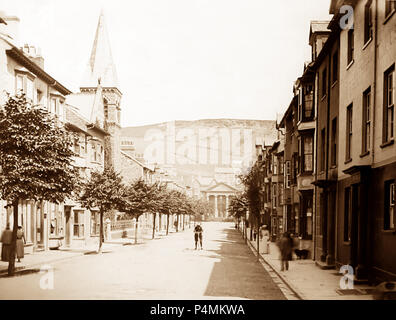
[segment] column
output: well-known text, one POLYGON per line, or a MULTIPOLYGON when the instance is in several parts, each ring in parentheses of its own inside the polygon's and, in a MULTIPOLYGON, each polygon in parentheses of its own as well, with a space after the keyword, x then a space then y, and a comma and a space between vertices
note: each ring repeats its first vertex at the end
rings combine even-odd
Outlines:
POLYGON ((218 202, 217 195, 214 195, 215 201, 215 216, 217 219, 218 215, 218 202))

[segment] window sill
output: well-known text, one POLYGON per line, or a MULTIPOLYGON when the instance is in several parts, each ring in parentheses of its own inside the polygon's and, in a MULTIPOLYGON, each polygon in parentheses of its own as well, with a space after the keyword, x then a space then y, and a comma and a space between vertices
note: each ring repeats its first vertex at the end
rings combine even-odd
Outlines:
POLYGON ((371 36, 366 42, 362 48, 362 50, 365 50, 367 46, 371 43, 373 38, 371 36))
POLYGON ((352 162, 352 158, 348 158, 350 159, 345 160, 344 164, 348 164, 348 163, 352 162))
POLYGON ((393 9, 385 18, 384 23, 383 21, 384 26, 391 18, 395 13, 396 11, 396 9, 393 9))
POLYGON ((333 88, 337 85, 338 81, 339 80, 336 80, 332 83, 331 88, 333 88))
POLYGON ((360 153, 360 158, 362 158, 370 154, 370 151, 367 151, 365 152, 361 154, 360 153))
POLYGON ((380 145, 380 148, 384 148, 386 147, 394 144, 394 139, 392 139, 388 141, 383 143, 383 144, 380 145))
POLYGON ((386 229, 388 230, 382 230, 382 233, 387 234, 392 234, 396 235, 396 230, 394 229, 388 229, 390 230, 386 229))
POLYGON ((351 242, 349 241, 345 241, 343 242, 344 246, 351 246, 351 242))
POLYGON ((349 70, 354 63, 354 62, 353 58, 350 63, 347 65, 346 70, 349 70))

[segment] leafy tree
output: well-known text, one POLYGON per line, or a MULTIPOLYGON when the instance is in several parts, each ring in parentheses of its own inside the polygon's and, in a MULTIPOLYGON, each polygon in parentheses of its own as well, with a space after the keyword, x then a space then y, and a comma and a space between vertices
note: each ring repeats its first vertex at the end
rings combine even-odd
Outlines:
POLYGON ((104 214, 110 212, 110 210, 117 209, 121 211, 125 205, 125 197, 126 193, 124 184, 123 184, 121 176, 110 166, 105 168, 103 172, 94 171, 88 180, 82 184, 82 191, 79 197, 79 200, 83 206, 89 209, 97 207, 100 213, 100 229, 98 253, 102 253, 103 233, 103 218, 104 214))
POLYGON ((228 213, 229 211, 230 215, 236 218, 239 223, 240 218, 245 217, 246 213, 248 209, 248 201, 245 194, 244 193, 240 193, 231 199, 228 209, 228 213))
POLYGON ((169 231, 169 223, 170 215, 177 210, 177 200, 178 194, 177 192, 173 190, 169 190, 165 187, 161 187, 160 196, 160 201, 158 201, 158 210, 162 215, 166 215, 166 235, 168 235, 169 231))
POLYGON ((122 211, 126 213, 129 216, 136 219, 135 236, 135 243, 137 243, 138 227, 138 221, 140 216, 146 212, 153 212, 157 206, 158 198, 155 194, 158 192, 158 188, 156 184, 150 184, 146 183, 143 179, 140 179, 127 186, 122 211))
POLYGON ((63 202, 65 198, 71 196, 73 191, 78 184, 78 172, 72 165, 73 161, 72 157, 74 154, 72 150, 73 143, 70 135, 48 111, 38 106, 31 105, 26 99, 25 94, 20 94, 13 97, 9 96, 6 104, 0 107, 0 194, 1 198, 8 201, 13 207, 13 233, 8 271, 9 276, 14 275, 15 267, 15 260, 16 238, 18 223, 18 203, 22 200, 49 201, 55 203, 63 202))

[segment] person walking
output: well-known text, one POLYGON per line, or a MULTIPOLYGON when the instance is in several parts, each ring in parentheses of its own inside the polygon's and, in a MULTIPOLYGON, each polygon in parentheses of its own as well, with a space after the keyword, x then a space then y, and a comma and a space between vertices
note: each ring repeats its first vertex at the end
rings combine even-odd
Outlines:
POLYGON ((289 263, 292 259, 292 255, 293 241, 289 233, 285 232, 279 242, 279 246, 281 257, 281 271, 288 270, 289 268, 289 263))
POLYGON ((199 241, 201 251, 202 249, 202 234, 203 230, 201 226, 199 224, 195 226, 194 231, 195 246, 195 250, 197 250, 198 242, 199 241))
POLYGON ((10 255, 11 251, 12 233, 12 230, 10 230, 10 225, 11 224, 7 223, 6 228, 3 232, 1 238, 2 245, 1 260, 2 261, 8 262, 9 260, 10 255))
POLYGON ((18 226, 17 234, 16 247, 16 253, 18 261, 19 262, 21 262, 20 258, 24 258, 24 244, 26 244, 26 240, 21 226, 18 226))

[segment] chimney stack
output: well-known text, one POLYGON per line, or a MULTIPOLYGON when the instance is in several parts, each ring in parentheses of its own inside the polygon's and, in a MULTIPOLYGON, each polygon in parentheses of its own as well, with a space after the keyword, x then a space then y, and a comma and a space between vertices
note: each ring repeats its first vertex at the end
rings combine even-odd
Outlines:
POLYGON ((25 44, 21 49, 29 58, 43 69, 44 69, 44 58, 42 57, 41 50, 38 46, 36 49, 36 47, 31 45, 25 44))

